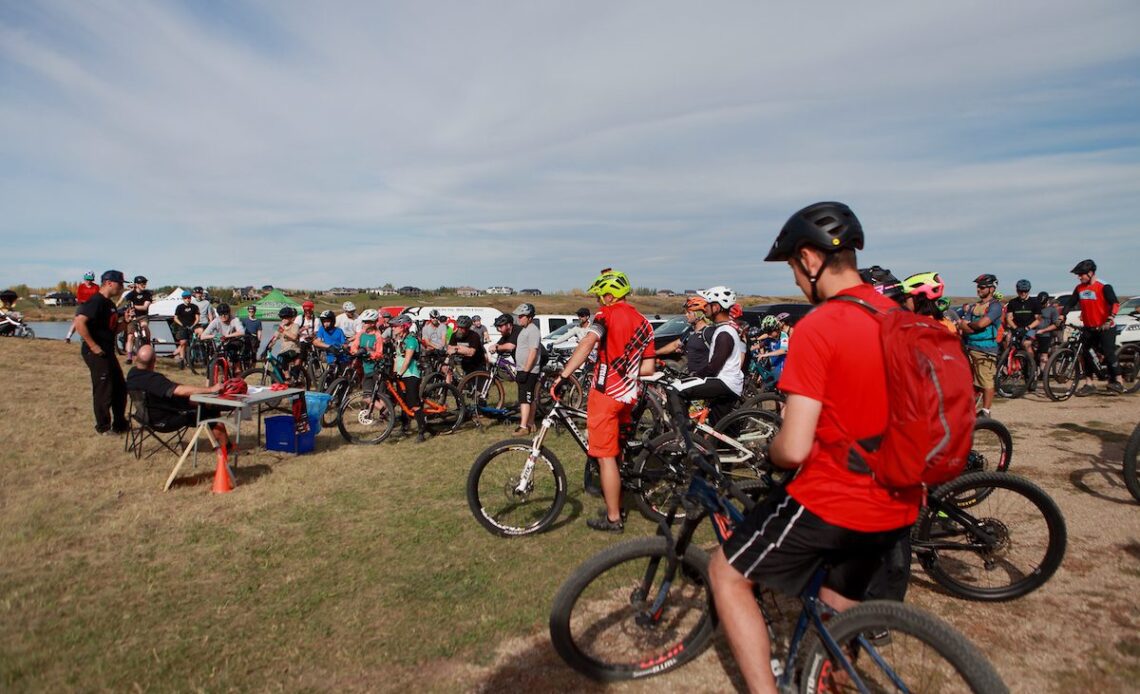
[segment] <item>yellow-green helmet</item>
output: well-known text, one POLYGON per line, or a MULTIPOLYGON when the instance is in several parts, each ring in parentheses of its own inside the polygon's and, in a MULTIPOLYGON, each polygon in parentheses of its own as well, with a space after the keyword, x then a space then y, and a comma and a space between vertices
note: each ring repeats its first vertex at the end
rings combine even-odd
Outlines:
POLYGON ((598 296, 610 294, 617 298, 621 298, 630 293, 631 286, 627 276, 622 272, 607 268, 601 272, 588 289, 587 294, 598 296))

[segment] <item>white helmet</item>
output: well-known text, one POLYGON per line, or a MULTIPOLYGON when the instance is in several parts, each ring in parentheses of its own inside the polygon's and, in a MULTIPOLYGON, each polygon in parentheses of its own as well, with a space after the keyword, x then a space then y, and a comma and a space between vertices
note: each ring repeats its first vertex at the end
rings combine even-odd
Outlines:
POLYGON ((697 291, 697 295, 704 299, 710 303, 716 303, 726 310, 730 309, 736 302, 736 295, 730 288, 723 286, 715 286, 708 289, 697 291))
POLYGON ((378 320, 379 314, 377 310, 373 309, 367 309, 360 314, 359 319, 363 322, 374 322, 378 320))
POLYGON ((355 312, 356 308, 355 304, 351 301, 347 301, 342 304, 342 309, 346 312, 355 312))

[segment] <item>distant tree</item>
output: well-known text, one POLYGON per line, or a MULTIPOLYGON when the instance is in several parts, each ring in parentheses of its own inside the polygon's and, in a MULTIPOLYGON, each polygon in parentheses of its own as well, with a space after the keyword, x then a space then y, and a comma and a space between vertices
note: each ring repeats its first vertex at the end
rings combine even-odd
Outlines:
POLYGON ((25 284, 18 284, 9 288, 13 291, 20 297, 26 297, 33 293, 29 287, 25 284))
POLYGON ((385 290, 394 290, 395 288, 393 284, 389 282, 384 284, 383 284, 381 288, 385 290))
POLYGON ((435 290, 435 294, 452 294, 456 293, 457 288, 453 287, 441 286, 435 290))
POLYGON ((636 287, 633 291, 634 295, 639 296, 652 296, 656 295, 657 290, 656 288, 642 287, 636 287))
POLYGON ((56 290, 61 292, 66 291, 71 291, 71 287, 70 283, 66 280, 62 280, 57 283, 56 290))

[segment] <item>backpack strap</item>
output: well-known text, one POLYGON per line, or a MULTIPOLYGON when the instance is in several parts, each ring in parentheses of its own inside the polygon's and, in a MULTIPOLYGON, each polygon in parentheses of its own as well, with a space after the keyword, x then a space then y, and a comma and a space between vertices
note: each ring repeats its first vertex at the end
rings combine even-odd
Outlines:
POLYGON ((872 314, 879 314, 882 312, 861 298, 848 295, 840 295, 829 298, 828 301, 832 301, 841 302, 858 305, 872 314))

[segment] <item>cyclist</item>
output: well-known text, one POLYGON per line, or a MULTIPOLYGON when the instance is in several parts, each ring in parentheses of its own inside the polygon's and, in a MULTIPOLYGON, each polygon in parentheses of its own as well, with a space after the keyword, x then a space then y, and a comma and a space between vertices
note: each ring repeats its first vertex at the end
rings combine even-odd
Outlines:
POLYGON ((128 326, 126 341, 127 358, 125 363, 132 364, 136 348, 142 346, 134 344, 134 335, 136 324, 140 332, 143 344, 149 343, 151 337, 149 329, 148 316, 149 308, 153 301, 153 293, 147 289, 147 277, 139 275, 134 278, 133 288, 124 295, 122 301, 133 309, 133 317, 128 326))
POLYGON ((587 520, 587 525, 594 530, 619 533, 625 531, 621 507, 621 481, 617 460, 622 448, 620 437, 623 426, 631 423, 631 415, 640 393, 638 375, 650 375, 654 372, 655 358, 652 329, 647 320, 626 299, 632 288, 627 276, 622 272, 607 268, 603 270, 586 292, 596 297, 599 305, 588 332, 552 384, 555 390, 586 361, 594 347, 598 346, 598 358, 594 368, 594 381, 587 400, 588 455, 598 460, 605 507, 598 516, 587 520))
POLYGON ((193 329, 196 334, 200 334, 211 321, 216 317, 216 313, 209 298, 201 286, 195 286, 192 291, 193 299, 193 303, 198 307, 199 315, 197 323, 193 329))
POLYGON ((315 304, 312 300, 307 300, 302 303, 302 311, 297 321, 300 332, 300 342, 305 345, 310 344, 315 336, 318 327, 318 322, 315 313, 315 304))
POLYGON ((696 295, 687 298, 685 304, 685 318, 692 329, 677 339, 663 346, 656 351, 658 357, 676 353, 683 350, 685 355, 687 373, 694 374, 708 363, 711 334, 706 335, 705 330, 713 324, 708 318, 709 309, 708 302, 702 296, 696 295))
POLYGON ((906 535, 922 504, 921 493, 898 495, 879 485, 872 476, 850 471, 847 459, 852 440, 881 434, 888 422, 887 392, 878 318, 849 301, 827 301, 833 297, 850 296, 884 312, 898 305, 861 280, 854 254, 864 246, 864 232, 853 212, 843 203, 822 202, 797 211, 782 228, 765 260, 787 262, 801 291, 817 308, 799 321, 781 378, 781 388, 788 393, 781 430, 770 445, 770 460, 779 467, 799 470, 792 482, 755 507, 711 559, 709 569, 716 608, 741 671, 752 691, 777 691, 770 665, 770 647, 764 620, 753 594, 754 583, 797 595, 823 562, 831 567, 819 597, 840 611, 860 600, 883 559, 906 535))
POLYGON ((1041 306, 1040 322, 1036 332, 1036 345, 1040 375, 1044 376, 1043 370, 1055 339, 1063 329, 1063 320, 1057 302, 1046 292, 1042 291, 1036 296, 1041 306))
POLYGON ((290 381, 294 380, 302 367, 302 358, 300 336, 300 328, 296 321, 298 311, 290 306, 285 306, 279 310, 278 315, 280 322, 275 333, 270 339, 266 346, 266 352, 279 342, 277 357, 281 364, 283 370, 288 376, 290 381))
MULTIPOLYGON (((409 332, 412 321, 408 315, 399 315, 390 321, 396 343, 395 362, 395 374, 402 382, 402 397, 409 408, 413 411, 418 430, 416 440, 419 444, 426 440, 426 423, 420 396, 421 373, 416 355, 420 350, 420 343, 417 337, 409 332)), ((406 415, 401 414, 402 429, 406 431, 408 426, 406 415)))
POLYGON ((696 292, 707 304, 707 310, 713 324, 704 330, 702 336, 709 346, 708 358, 705 363, 678 384, 678 389, 687 400, 702 399, 707 401, 709 408, 709 424, 714 426, 730 412, 739 399, 744 383, 743 367, 745 346, 735 323, 731 318, 731 309, 735 302, 735 293, 726 286, 717 286, 696 292))
POLYGON ((429 315, 429 320, 422 326, 419 336, 421 348, 425 354, 437 354, 446 348, 447 341, 447 326, 442 322, 443 317, 437 309, 432 309, 429 315))
POLYGON ((372 392, 376 363, 383 357, 384 339, 378 329, 379 313, 373 309, 366 309, 360 314, 361 328, 352 338, 350 350, 353 355, 363 357, 362 364, 364 379, 362 387, 364 392, 368 393, 372 392))
MULTIPOLYGON (((1085 259, 1078 263, 1071 271, 1080 280, 1073 293, 1077 298, 1087 345, 1103 354, 1105 367, 1109 375, 1108 390, 1115 393, 1123 393, 1123 387, 1120 381, 1120 372, 1116 361, 1115 326, 1114 316, 1118 312, 1120 304, 1112 286, 1101 282, 1096 277, 1097 266, 1093 260, 1085 259)), ((1087 396, 1096 392, 1095 386, 1090 383, 1077 389, 1076 396, 1087 396)))
POLYGON ((500 336, 496 344, 492 347, 492 351, 496 353, 507 353, 513 355, 517 342, 519 332, 521 332, 521 327, 515 324, 514 318, 509 314, 500 314, 494 321, 494 326, 498 331, 500 336))
POLYGON ((1001 323, 1003 307, 995 296, 998 280, 994 275, 986 273, 978 276, 974 280, 979 301, 965 306, 956 326, 963 337, 974 375, 976 387, 982 390, 982 405, 977 416, 989 417, 995 390, 996 361, 999 350, 998 327, 1001 323))
POLYGON ((461 315, 456 318, 456 329, 449 341, 447 348, 447 354, 455 354, 459 356, 459 363, 465 374, 483 369, 487 362, 487 356, 480 336, 472 330, 472 317, 461 315))
POLYGON ((482 320, 480 315, 476 314, 471 317, 472 324, 471 327, 471 331, 479 336, 481 340, 485 343, 489 340, 488 328, 482 324, 482 320))
POLYGON ((521 303, 513 312, 520 328, 515 344, 514 358, 516 366, 516 380, 520 410, 520 425, 512 435, 516 436, 528 435, 534 432, 534 400, 540 372, 541 340, 540 330, 534 322, 536 312, 535 305, 528 303, 521 303))
POLYGON ((347 339, 351 340, 360 329, 361 322, 356 313, 357 309, 353 301, 345 301, 342 305, 343 313, 336 316, 335 323, 336 327, 342 331, 347 339))
POLYGON ((777 316, 767 315, 761 321, 760 329, 761 333, 760 349, 756 356, 756 361, 767 358, 774 379, 778 381, 782 372, 786 358, 790 337, 786 331, 786 327, 777 316))
POLYGON ((216 316, 209 324, 201 334, 200 339, 205 340, 218 337, 224 342, 236 342, 243 341, 244 335, 244 329, 240 321, 232 319, 231 310, 228 304, 220 303, 216 309, 216 316))
POLYGON ((263 328, 261 320, 256 318, 257 311, 257 307, 251 304, 247 309, 247 317, 242 318, 241 321, 248 349, 251 355, 256 355, 260 349, 263 328))
POLYGON ((1034 350, 1036 330, 1041 324, 1041 317, 1042 305, 1036 297, 1030 297, 1031 283, 1026 279, 1017 280, 1015 288, 1018 295, 1006 304, 1006 325, 1010 330, 1014 340, 1021 336, 1020 346, 1029 354, 1031 363, 1037 363, 1034 350))
POLYGON ((590 310, 584 307, 577 309, 576 315, 578 320, 578 324, 568 329, 563 335, 561 340, 556 344, 552 345, 551 349, 559 349, 566 345, 568 349, 574 347, 584 336, 588 330, 590 319, 590 310))
POLYGON ((318 316, 319 324, 313 343, 314 347, 326 350, 326 362, 331 365, 338 361, 336 356, 330 349, 337 347, 343 347, 347 342, 347 338, 342 329, 335 325, 337 315, 331 310, 325 310, 318 316))
MULTIPOLYGON (((76 315, 78 315, 78 307, 84 303, 93 295, 99 291, 99 285, 94 281, 95 275, 93 271, 89 270, 84 273, 82 284, 77 285, 76 294, 77 304, 76 315)), ((76 327, 74 319, 65 337, 65 342, 70 343, 71 337, 75 334, 76 327)))
POLYGON ((197 326, 200 314, 198 305, 193 302, 193 294, 189 291, 182 291, 182 303, 175 308, 173 318, 173 336, 177 344, 174 356, 180 368, 185 368, 185 361, 187 357, 187 346, 197 326))
POLYGON ((924 272, 909 276, 901 282, 901 290, 904 296, 903 306, 916 313, 932 317, 936 320, 941 321, 943 317, 943 310, 938 302, 943 298, 945 287, 943 280, 937 272, 924 272))

